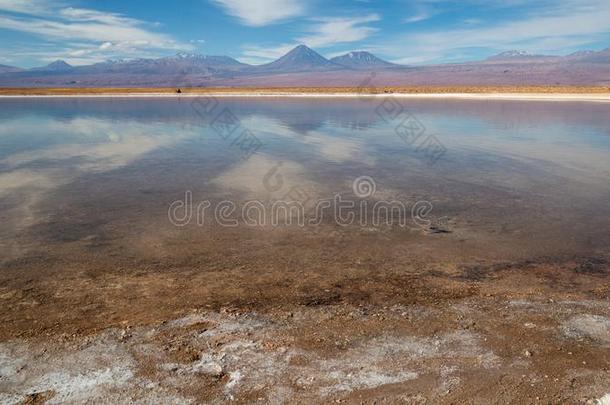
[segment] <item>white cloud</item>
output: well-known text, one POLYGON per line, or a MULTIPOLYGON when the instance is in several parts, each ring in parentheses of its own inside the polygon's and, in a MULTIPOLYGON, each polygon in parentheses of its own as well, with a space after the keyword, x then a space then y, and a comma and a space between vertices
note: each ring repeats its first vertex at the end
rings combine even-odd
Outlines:
POLYGON ((443 8, 441 2, 432 1, 420 0, 420 3, 411 4, 407 12, 407 16, 401 21, 404 23, 409 23, 407 24, 415 23, 427 20, 441 13, 449 11, 443 8))
MULTIPOLYGON (((62 58, 67 59, 72 58, 72 62, 88 63, 110 58, 126 58, 148 54, 152 51, 173 50, 193 50, 192 45, 179 42, 169 35, 156 32, 152 29, 155 25, 117 13, 105 12, 91 9, 64 7, 62 3, 50 1, 43 4, 37 0, 24 0, 25 7, 12 0, 0 0, 0 11, 22 14, 18 15, 0 14, 0 28, 22 32, 41 37, 47 44, 55 44, 55 50, 50 50, 45 45, 42 60, 62 58), (66 45, 66 41, 70 41, 71 45, 66 45)), ((30 51, 31 55, 35 56, 37 52, 34 45, 30 51)))
POLYGON ((108 41, 143 40, 159 44, 169 44, 174 42, 169 36, 152 32, 142 27, 145 23, 116 14, 98 12, 94 10, 74 9, 59 10, 59 15, 64 19, 56 20, 39 18, 17 17, 0 16, 0 28, 25 32, 45 37, 64 39, 95 41, 99 42, 108 41))
POLYGON ((293 43, 291 44, 283 44, 273 47, 267 48, 253 45, 245 47, 243 54, 245 56, 239 59, 246 63, 250 63, 254 64, 263 63, 276 59, 282 56, 294 48, 297 44, 293 43))
POLYGON ((423 21, 430 18, 431 15, 427 12, 420 12, 404 19, 403 21, 406 23, 413 23, 423 21))
POLYGON ((308 28, 309 34, 299 37, 293 42, 280 44, 276 46, 268 47, 263 47, 256 45, 246 45, 243 54, 242 61, 255 64, 268 62, 282 56, 299 44, 304 44, 313 48, 323 48, 340 44, 359 41, 366 38, 376 31, 375 28, 363 25, 370 22, 379 21, 380 17, 376 14, 371 14, 363 17, 343 18, 318 18, 311 20, 315 23, 308 28))
POLYGON ((223 7, 227 13, 237 18, 245 25, 257 27, 279 22, 283 20, 301 15, 305 12, 304 0, 211 0, 215 3, 223 7))
POLYGON ((47 14, 51 0, 46 1, 42 0, 0 0, 0 11, 33 15, 38 15, 47 14))
POLYGON ((366 38, 377 30, 364 24, 379 21, 380 17, 376 14, 371 14, 363 17, 341 18, 322 18, 316 19, 317 23, 310 28, 311 34, 298 38, 298 42, 303 43, 312 47, 324 47, 343 43, 359 41, 366 38))
POLYGON ((535 40, 547 38, 563 38, 580 35, 592 35, 610 30, 610 8, 606 7, 606 10, 599 9, 592 12, 574 13, 566 15, 541 17, 515 21, 475 30, 459 30, 417 35, 413 38, 415 42, 426 45, 432 45, 445 46, 449 44, 455 47, 478 46, 494 46, 535 40))
POLYGON ((560 3, 541 3, 535 8, 535 12, 522 12, 523 16, 517 19, 499 21, 491 24, 480 21, 473 28, 451 29, 412 33, 407 38, 403 35, 389 43, 379 46, 383 53, 396 56, 395 63, 413 63, 434 61, 459 54, 470 48, 497 50, 522 49, 538 53, 565 53, 567 49, 590 44, 604 35, 610 34, 610 2, 606 0, 566 0, 560 3))

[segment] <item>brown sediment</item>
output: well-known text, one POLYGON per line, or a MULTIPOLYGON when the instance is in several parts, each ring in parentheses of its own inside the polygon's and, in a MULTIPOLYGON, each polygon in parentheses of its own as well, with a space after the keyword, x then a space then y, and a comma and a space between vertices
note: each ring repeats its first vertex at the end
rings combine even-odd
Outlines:
MULTIPOLYGON (((576 258, 558 260, 456 268, 450 264, 429 269, 375 267, 371 272, 327 262, 327 272, 306 270, 307 264, 273 270, 267 265, 220 264, 228 269, 215 273, 193 263, 183 263, 180 269, 161 263, 140 263, 110 272, 92 269, 81 271, 77 267, 62 277, 16 277, 2 281, 2 350, 5 360, 26 365, 19 384, 11 377, 0 384, 22 393, 32 386, 41 392, 27 396, 29 401, 54 397, 60 400, 91 398, 113 402, 126 389, 131 397, 202 401, 234 400, 241 404, 257 401, 376 403, 455 403, 477 398, 494 404, 500 396, 512 403, 548 402, 582 402, 601 397, 608 391, 610 320, 608 269, 590 275, 578 271, 591 259, 576 258), (61 368, 86 375, 108 374, 112 377, 79 389, 79 381, 61 380, 61 368), (26 384, 48 375, 53 387, 26 384), (136 376, 122 383, 124 374, 136 376)), ((41 265, 39 271, 57 274, 41 265)))
MULTIPOLYGON (((302 93, 309 94, 449 94, 484 94, 488 93, 513 94, 610 94, 610 87, 602 86, 430 86, 396 87, 391 86, 383 87, 366 87, 216 87, 180 88, 182 94, 258 94, 263 93, 286 94, 302 93)), ((158 88, 149 87, 143 88, 131 87, 88 87, 86 88, 0 88, 0 95, 116 95, 177 94, 177 88, 162 87, 158 88)))

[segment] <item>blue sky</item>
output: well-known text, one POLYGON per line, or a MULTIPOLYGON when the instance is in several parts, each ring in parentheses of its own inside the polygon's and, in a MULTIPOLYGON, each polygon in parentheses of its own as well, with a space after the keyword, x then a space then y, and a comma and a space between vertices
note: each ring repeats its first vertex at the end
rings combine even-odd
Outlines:
POLYGON ((503 51, 517 49, 534 53, 565 54, 584 49, 601 49, 610 47, 610 0, 383 0, 184 0, 180 1, 154 0, 0 0, 0 64, 28 67, 45 64, 60 58, 76 65, 93 63, 111 59, 166 56, 181 52, 228 55, 249 63, 265 63, 280 56, 297 44, 303 43, 330 57, 352 50, 367 50, 390 61, 408 64, 421 64, 475 60, 503 51))

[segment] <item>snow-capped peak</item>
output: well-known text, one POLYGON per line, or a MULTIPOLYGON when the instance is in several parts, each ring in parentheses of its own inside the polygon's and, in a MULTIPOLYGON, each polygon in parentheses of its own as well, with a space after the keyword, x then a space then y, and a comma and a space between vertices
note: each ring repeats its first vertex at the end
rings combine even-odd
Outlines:
POLYGON ((501 53, 496 56, 501 57, 519 57, 528 56, 532 56, 534 55, 526 51, 520 50, 510 50, 501 53))

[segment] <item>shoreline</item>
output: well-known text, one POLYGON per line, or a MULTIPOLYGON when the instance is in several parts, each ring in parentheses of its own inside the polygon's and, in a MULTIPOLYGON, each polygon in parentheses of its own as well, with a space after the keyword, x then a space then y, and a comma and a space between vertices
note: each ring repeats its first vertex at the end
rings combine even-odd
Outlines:
POLYGON ((0 98, 38 97, 42 98, 65 97, 63 98, 88 97, 128 98, 162 97, 175 98, 208 97, 238 98, 359 98, 364 99, 390 96, 406 99, 461 99, 543 101, 583 101, 610 102, 610 86, 458 86, 389 86, 369 87, 363 85, 338 87, 329 86, 293 87, 166 87, 66 87, 32 88, 34 87, 6 88, 0 87, 0 98))
POLYGON ((427 93, 370 93, 364 94, 356 92, 249 92, 219 92, 184 93, 148 92, 114 92, 59 94, 0 94, 0 99, 33 98, 185 98, 206 97, 239 98, 366 98, 391 97, 410 99, 457 99, 480 100, 506 100, 529 101, 574 101, 597 102, 610 102, 610 93, 501 93, 497 92, 481 93, 451 93, 447 92, 427 93))

